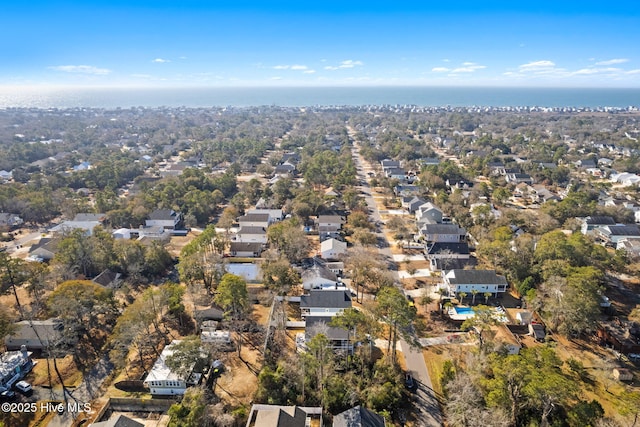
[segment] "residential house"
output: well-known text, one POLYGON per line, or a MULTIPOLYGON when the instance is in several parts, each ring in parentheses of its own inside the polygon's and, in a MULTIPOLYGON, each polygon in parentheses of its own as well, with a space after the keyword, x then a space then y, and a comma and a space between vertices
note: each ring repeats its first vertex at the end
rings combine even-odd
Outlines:
POLYGON ((231 256, 236 257, 243 257, 256 258, 260 256, 264 248, 264 244, 259 242, 232 241, 230 244, 230 252, 231 256))
POLYGON ((492 162, 488 162, 487 165, 488 169, 489 167, 490 175, 493 176, 503 176, 506 174, 505 167, 504 163, 501 161, 496 161, 492 162))
POLYGON ((634 353, 640 353, 640 326, 638 323, 620 320, 618 317, 611 321, 604 321, 600 322, 600 327, 597 331, 597 335, 602 345, 608 345, 620 352, 625 354, 634 353))
POLYGON ((420 159, 419 158, 418 163, 423 166, 436 166, 440 164, 440 159, 436 157, 429 157, 427 158, 420 159))
POLYGON ((7 351, 0 355, 0 391, 9 390, 14 384, 22 379, 30 372, 34 365, 31 359, 31 353, 28 352, 26 348, 22 347, 19 351, 7 351))
POLYGON ((212 326, 208 326, 208 322, 212 321, 203 322, 201 330, 200 338, 203 343, 215 344, 223 347, 227 346, 232 343, 230 331, 226 330, 216 330, 216 327, 212 326))
POLYGON ((582 234, 588 234, 597 228, 616 224, 615 220, 609 216, 589 216, 581 219, 581 230, 582 234))
POLYGON ((19 215, 10 213, 6 213, 2 212, 4 213, 0 213, 0 229, 8 230, 13 228, 18 227, 24 223, 23 219, 19 215))
POLYGON ((238 218, 238 222, 240 226, 240 228, 245 227, 261 227, 265 229, 271 224, 270 219, 270 215, 267 211, 263 213, 248 213, 238 218))
POLYGON ((597 167, 597 160, 592 158, 589 158, 585 159, 581 159, 575 162, 574 163, 575 166, 582 169, 592 169, 597 167))
POLYGON ((386 169, 385 170, 385 174, 388 178, 393 179, 397 179, 401 181, 405 180, 407 176, 407 172, 402 168, 388 168, 386 169))
POLYGON ((424 224, 416 236, 416 240, 422 239, 423 241, 431 243, 434 242, 447 242, 451 243, 462 242, 466 239, 466 230, 456 224, 449 223, 445 224, 424 224))
POLYGON ((359 405, 336 415, 333 420, 333 427, 385 427, 386 423, 384 417, 368 409, 359 405))
POLYGON ((456 189, 465 190, 467 190, 473 187, 474 183, 471 181, 466 180, 462 179, 447 179, 445 182, 446 186, 452 191, 456 189))
POLYGON ((171 237, 170 231, 159 225, 154 226, 141 226, 137 229, 130 230, 132 237, 136 237, 137 242, 168 241, 171 237))
POLYGON ((347 251, 347 243, 334 238, 330 238, 321 242, 320 247, 320 252, 323 259, 329 260, 333 260, 338 259, 345 255, 347 251))
POLYGON ((73 171, 85 171, 91 169, 91 163, 86 161, 84 161, 74 166, 73 167, 73 171))
POLYGON ((289 163, 293 165, 295 165, 299 163, 301 159, 299 153, 295 152, 285 152, 287 153, 283 153, 282 157, 281 162, 285 163, 289 163))
POLYGON ((560 201, 561 199, 559 196, 553 193, 544 186, 534 185, 533 188, 535 190, 536 198, 535 202, 540 203, 544 203, 548 201, 560 201))
POLYGON ((182 224, 183 218, 182 214, 173 210, 169 209, 158 209, 150 213, 149 218, 145 222, 145 226, 150 227, 159 226, 169 230, 179 229, 182 228, 182 224))
POLYGON ((558 168, 557 164, 552 162, 538 162, 538 168, 543 170, 545 169, 554 170, 558 168))
POLYGON ((322 418, 322 407, 285 406, 261 404, 253 404, 245 427, 323 427, 322 418))
POLYGON ((499 293, 506 292, 508 285, 505 277, 497 275, 494 270, 475 270, 453 269, 446 272, 443 278, 443 286, 448 290, 450 295, 456 295, 462 292, 470 294, 475 290, 482 294, 488 292, 492 293, 496 298, 499 293))
POLYGON ((0 170, 0 181, 5 182, 10 181, 12 178, 12 171, 0 170))
POLYGON ((640 177, 636 174, 628 173, 624 173, 617 173, 611 174, 609 178, 612 182, 620 184, 623 186, 632 186, 640 184, 640 177))
POLYGON ((342 274, 344 270, 344 262, 338 261, 330 261, 332 262, 327 262, 325 263, 325 267, 337 276, 343 275, 342 274))
POLYGON ((593 232, 596 238, 601 240, 608 245, 616 246, 620 240, 627 239, 640 238, 640 228, 635 224, 628 225, 624 224, 617 224, 615 225, 609 225, 596 228, 593 232))
POLYGON ((315 262, 312 267, 304 270, 301 275, 303 289, 307 290, 316 289, 336 289, 339 285, 339 281, 335 273, 325 266, 315 262))
POLYGON ((284 163, 277 165, 274 169, 274 171, 275 175, 280 176, 290 176, 295 174, 296 172, 296 166, 292 164, 289 162, 284 162, 284 163))
POLYGON ((203 324, 208 321, 213 321, 218 322, 224 320, 224 311, 218 307, 214 305, 203 309, 195 310, 194 319, 199 323, 203 324))
POLYGON ((396 160, 386 159, 385 159, 381 161, 381 166, 384 172, 387 169, 400 168, 401 166, 401 162, 396 160))
POLYGON ((413 214, 420 206, 424 205, 428 202, 421 197, 415 196, 402 196, 403 198, 402 206, 410 213, 413 214))
POLYGON ((98 284, 106 288, 115 289, 119 287, 121 283, 120 276, 121 278, 121 273, 115 272, 109 269, 106 269, 97 276, 92 279, 93 282, 98 284))
POLYGON ((61 235, 67 234, 75 230, 81 230, 85 236, 89 236, 93 234, 94 228, 102 224, 100 221, 75 221, 73 220, 69 221, 67 220, 53 227, 49 230, 52 234, 56 234, 61 235))
POLYGON ((425 247, 425 257, 429 262, 431 271, 457 269, 462 269, 466 266, 475 265, 475 259, 471 258, 469 246, 466 242, 435 242, 431 243, 427 243, 425 247))
POLYGON ((106 214, 102 213, 77 213, 73 219, 73 221, 81 222, 86 221, 96 221, 100 223, 104 223, 106 219, 106 214))
POLYGON ((333 317, 327 316, 307 316, 305 319, 305 342, 309 342, 318 332, 322 332, 330 342, 331 348, 336 352, 353 353, 353 345, 349 339, 349 334, 346 329, 339 327, 329 326, 333 317))
POLYGON ((29 252, 28 258, 32 260, 41 261, 49 261, 53 259, 57 250, 59 239, 41 238, 39 242, 35 244, 30 247, 29 252))
POLYGON ((319 236, 321 241, 325 240, 329 238, 334 238, 339 236, 343 225, 345 221, 344 217, 337 215, 319 215, 316 222, 317 222, 319 236))
POLYGON ((116 239, 123 239, 127 240, 131 239, 131 230, 128 228, 121 228, 111 232, 113 238, 116 239))
POLYGON ((420 193, 420 189, 417 185, 409 184, 399 184, 394 187, 394 193, 397 197, 406 196, 416 196, 420 193))
POLYGON ((250 215, 255 214, 268 214, 268 225, 278 222, 284 219, 283 209, 274 209, 258 208, 247 210, 246 214, 250 215))
POLYGON ((625 238, 619 240, 616 246, 616 250, 623 250, 630 256, 636 258, 640 255, 640 238, 625 238))
POLYGON ((324 197, 329 198, 335 198, 340 196, 340 193, 336 191, 333 187, 328 187, 324 192, 324 197))
POLYGON ((351 296, 349 291, 344 289, 310 289, 309 294, 300 296, 300 308, 302 317, 305 318, 310 316, 329 317, 333 317, 341 313, 347 308, 352 308, 352 303, 351 296))
POLYGON ((599 167, 610 168, 613 164, 613 160, 609 158, 606 158, 602 157, 604 158, 599 158, 597 162, 598 166, 599 167))
POLYGON ((500 324, 490 329, 486 334, 490 336, 489 339, 495 343, 499 345, 499 348, 504 349, 508 355, 514 355, 518 354, 522 346, 518 340, 505 324, 500 324))
POLYGON ((524 183, 529 185, 533 185, 533 180, 531 176, 527 174, 523 173, 508 173, 510 174, 506 174, 505 178, 507 183, 511 183, 515 184, 524 183))
POLYGON ((414 212, 417 222, 428 223, 443 223, 443 212, 437 207, 433 204, 429 202, 425 202, 417 207, 414 212))
POLYGON ((141 423, 130 418, 123 414, 118 414, 106 421, 98 422, 90 423, 90 427, 144 427, 144 424, 141 423))
POLYGON ((43 320, 21 321, 14 323, 14 331, 4 339, 6 350, 20 350, 23 346, 30 351, 41 351, 46 350, 62 342, 63 338, 63 324, 61 319, 51 319, 43 320))
POLYGON ((150 389, 150 393, 155 396, 162 396, 183 395, 188 387, 198 384, 201 378, 201 374, 193 372, 185 378, 172 371, 166 364, 166 359, 173 354, 173 346, 178 344, 181 340, 173 340, 170 344, 165 347, 151 369, 144 381, 144 385, 150 389))
POLYGON ((268 240, 267 235, 266 227, 258 226, 241 226, 235 235, 235 242, 253 243, 257 243, 266 244, 268 240))

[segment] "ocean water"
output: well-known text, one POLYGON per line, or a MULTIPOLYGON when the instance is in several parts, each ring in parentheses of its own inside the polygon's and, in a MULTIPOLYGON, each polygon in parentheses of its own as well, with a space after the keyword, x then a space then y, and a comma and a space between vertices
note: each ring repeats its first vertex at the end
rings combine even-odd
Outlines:
POLYGON ((77 108, 81 107, 102 108, 161 107, 226 107, 273 106, 292 107, 317 106, 411 105, 426 107, 557 107, 594 108, 603 107, 626 108, 640 106, 640 89, 520 88, 460 87, 252 87, 231 88, 138 89, 76 89, 0 88, 0 108, 22 107, 29 108, 77 108))

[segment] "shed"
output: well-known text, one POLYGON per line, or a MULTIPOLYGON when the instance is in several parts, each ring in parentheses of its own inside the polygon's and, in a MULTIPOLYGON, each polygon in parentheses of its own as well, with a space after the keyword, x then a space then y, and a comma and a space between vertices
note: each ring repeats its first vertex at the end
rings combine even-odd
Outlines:
POLYGON ((633 375, 631 371, 629 369, 623 368, 618 367, 613 369, 612 374, 615 379, 621 381, 632 381, 633 379, 633 375))
POLYGON ((543 325, 539 323, 532 323, 528 324, 529 334, 533 336, 536 340, 537 341, 544 341, 546 334, 545 330, 544 325, 543 325))
POLYGON ((524 325, 528 325, 532 323, 533 317, 533 313, 529 311, 520 311, 516 313, 516 319, 518 323, 524 325))

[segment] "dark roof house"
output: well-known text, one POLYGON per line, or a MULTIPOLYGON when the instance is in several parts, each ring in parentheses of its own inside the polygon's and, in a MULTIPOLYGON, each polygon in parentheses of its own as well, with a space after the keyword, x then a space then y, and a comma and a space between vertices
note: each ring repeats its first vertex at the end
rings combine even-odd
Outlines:
POLYGON ((385 419, 380 415, 368 409, 358 405, 335 416, 333 422, 333 427, 385 427, 385 419))

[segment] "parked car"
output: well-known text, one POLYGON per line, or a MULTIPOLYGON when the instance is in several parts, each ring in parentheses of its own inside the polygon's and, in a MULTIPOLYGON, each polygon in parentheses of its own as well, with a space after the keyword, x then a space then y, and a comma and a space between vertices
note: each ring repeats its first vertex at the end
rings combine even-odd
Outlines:
POLYGON ((15 398, 16 394, 11 390, 6 390, 1 393, 0 394, 0 398, 3 400, 10 400, 14 398, 15 398))
POLYGON ((27 382, 23 380, 15 384, 15 388, 22 393, 25 394, 32 392, 32 385, 27 382))
POLYGON ((411 374, 406 374, 405 379, 405 386, 408 390, 412 391, 416 391, 418 387, 417 381, 414 378, 411 374))

